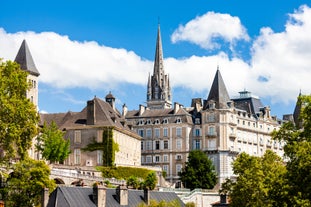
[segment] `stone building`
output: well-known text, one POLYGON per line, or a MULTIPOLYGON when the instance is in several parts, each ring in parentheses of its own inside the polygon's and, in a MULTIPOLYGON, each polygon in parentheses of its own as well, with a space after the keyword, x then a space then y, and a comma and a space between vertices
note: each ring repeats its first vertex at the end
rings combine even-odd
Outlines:
POLYGON ((70 139, 70 149, 72 153, 69 156, 65 161, 64 165, 85 166, 98 166, 103 165, 103 150, 89 151, 82 150, 89 144, 95 142, 101 143, 108 137, 104 137, 104 131, 108 129, 111 130, 114 142, 117 143, 119 149, 115 154, 115 165, 132 166, 141 166, 141 151, 140 147, 141 139, 136 133, 131 130, 131 127, 118 111, 115 107, 115 97, 110 93, 105 97, 105 101, 95 97, 94 99, 87 101, 86 107, 80 112, 72 112, 53 114, 41 114, 41 123, 45 122, 49 123, 52 121, 56 122, 60 129, 65 132, 65 139, 70 139))
POLYGON ((148 77, 147 94, 147 106, 140 105, 138 110, 128 111, 124 109, 125 116, 127 120, 132 122, 133 129, 142 137, 141 145, 142 155, 142 165, 148 165, 161 167, 166 172, 168 181, 178 184, 179 178, 178 174, 184 166, 190 151, 196 149, 204 151, 214 164, 220 183, 233 176, 231 164, 234 158, 241 152, 246 152, 252 155, 259 156, 263 155, 266 150, 270 149, 282 155, 282 148, 283 144, 271 140, 270 133, 279 127, 279 123, 276 117, 271 116, 271 112, 269 107, 263 105, 258 97, 252 96, 250 92, 246 91, 240 92, 240 96, 235 98, 230 98, 218 67, 207 99, 197 98, 192 98, 190 107, 185 107, 177 103, 172 104, 172 98, 169 77, 165 72, 164 68, 163 53, 161 40, 160 27, 158 27, 153 75, 148 77))

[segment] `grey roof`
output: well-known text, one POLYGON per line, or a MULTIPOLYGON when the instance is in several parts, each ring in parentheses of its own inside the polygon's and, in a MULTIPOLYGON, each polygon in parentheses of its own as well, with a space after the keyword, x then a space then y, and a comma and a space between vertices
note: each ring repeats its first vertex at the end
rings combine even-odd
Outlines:
POLYGON ((232 100, 234 103, 235 108, 240 109, 245 111, 249 114, 254 115, 258 115, 256 114, 260 113, 260 109, 264 107, 260 99, 253 97, 247 97, 245 98, 240 98, 232 99, 232 100))
POLYGON ((23 41, 18 52, 16 57, 15 60, 19 65, 20 63, 21 69, 22 69, 28 72, 33 75, 37 76, 41 75, 40 74, 36 67, 33 59, 27 44, 25 39, 23 41))
MULTIPOLYGON (((50 196, 49 201, 47 207, 96 207, 96 206, 93 200, 93 189, 89 187, 77 187, 59 186, 54 190, 50 196)), ((150 199, 158 201, 164 200, 169 202, 173 200, 177 200, 180 202, 181 206, 185 206, 178 196, 173 192, 168 192, 150 191, 150 199)), ((137 207, 139 204, 144 202, 143 197, 143 190, 134 190, 128 189, 128 204, 123 207, 137 207)), ((106 188, 106 207, 116 207, 121 206, 116 198, 116 189, 106 188)))
POLYGON ((227 90, 220 72, 218 68, 217 70, 212 84, 207 100, 207 102, 212 101, 210 100, 215 101, 216 106, 214 106, 218 109, 223 109, 228 108, 228 102, 230 102, 230 98, 228 94, 227 90))

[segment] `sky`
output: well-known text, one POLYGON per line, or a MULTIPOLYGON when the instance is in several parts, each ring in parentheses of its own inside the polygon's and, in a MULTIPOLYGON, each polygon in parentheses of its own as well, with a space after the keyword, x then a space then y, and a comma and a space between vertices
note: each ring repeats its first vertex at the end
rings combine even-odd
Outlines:
POLYGON ((1 2, 0 25, 0 57, 6 60, 14 60, 22 41, 26 40, 39 73, 39 110, 43 113, 55 113, 71 111, 78 112, 86 106, 86 102, 96 96, 103 99, 110 92, 115 96, 117 108, 121 111, 122 105, 126 104, 129 110, 137 110, 140 104, 146 105, 146 97, 148 74, 152 75, 158 25, 160 25, 164 60, 164 68, 170 79, 173 100, 189 108, 192 98, 207 98, 217 67, 220 70, 230 97, 237 97, 240 91, 246 90, 259 97, 265 106, 270 106, 272 115, 282 118, 282 114, 292 114, 299 93, 311 95, 311 0, 276 0, 272 1, 222 0, 168 0, 139 0, 90 1, 74 0, 59 1, 13 0, 1 2))

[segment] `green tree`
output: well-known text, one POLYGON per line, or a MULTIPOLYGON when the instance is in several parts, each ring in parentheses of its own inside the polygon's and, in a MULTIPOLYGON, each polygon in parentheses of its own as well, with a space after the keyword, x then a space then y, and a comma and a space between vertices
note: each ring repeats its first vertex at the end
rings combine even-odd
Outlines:
POLYGON ((0 58, 0 147, 4 152, 4 156, 1 156, 1 161, 8 161, 9 159, 18 157, 22 159, 26 158, 28 154, 27 150, 31 147, 32 140, 37 134, 37 126, 39 119, 36 107, 26 97, 26 93, 30 86, 30 85, 27 81, 27 73, 19 68, 21 67, 17 63, 10 61, 3 62, 0 58))
POLYGON ((50 192, 52 192, 56 186, 54 180, 50 180, 49 176, 50 174, 50 170, 49 166, 42 161, 37 161, 29 159, 26 159, 17 163, 13 167, 13 172, 9 176, 7 180, 7 185, 2 191, 4 199, 6 202, 6 206, 17 207, 26 207, 35 206, 40 203, 41 193, 43 188, 49 188, 50 192))
POLYGON ((50 125, 47 125, 45 121, 41 133, 37 138, 37 142, 38 144, 36 146, 38 151, 42 152, 42 157, 49 161, 53 163, 56 162, 62 162, 69 156, 70 152, 70 141, 63 138, 64 132, 58 129, 57 125, 53 120, 50 125))
POLYGON ((131 176, 127 179, 126 183, 127 181, 127 186, 131 186, 135 189, 138 189, 139 187, 139 182, 140 182, 136 176, 131 176))
POLYGON ((155 172, 153 171, 149 173, 146 178, 144 183, 145 185, 144 187, 149 189, 151 190, 155 189, 157 182, 157 177, 155 172))
POLYGON ((159 202, 155 200, 151 200, 149 205, 148 205, 144 203, 141 203, 137 206, 140 207, 180 207, 181 205, 179 201, 177 200, 167 201, 163 200, 159 201, 159 202))
POLYGON ((273 133, 274 139, 281 140, 285 140, 284 153, 287 161, 286 168, 287 166, 286 182, 287 180, 288 194, 284 202, 288 202, 290 206, 311 206, 311 153, 310 155, 311 149, 311 95, 300 95, 298 98, 297 105, 300 109, 299 124, 295 126, 293 123, 289 122, 283 124, 281 128, 277 131, 273 133))
POLYGON ((245 153, 241 153, 233 163, 233 168, 234 174, 238 176, 235 181, 229 180, 222 184, 221 193, 229 194, 230 196, 231 204, 230 205, 234 207, 243 206, 247 207, 248 206, 256 207, 265 206, 267 207, 272 206, 287 206, 282 204, 284 193, 285 193, 284 188, 286 168, 281 158, 271 151, 267 150, 263 157, 257 157, 249 155, 245 153))
POLYGON ((180 174, 181 180, 183 184, 186 188, 194 189, 197 188, 210 189, 214 187, 217 181, 216 173, 212 162, 202 151, 198 150, 194 150, 189 153, 188 162, 186 162, 186 166, 182 170, 180 174))

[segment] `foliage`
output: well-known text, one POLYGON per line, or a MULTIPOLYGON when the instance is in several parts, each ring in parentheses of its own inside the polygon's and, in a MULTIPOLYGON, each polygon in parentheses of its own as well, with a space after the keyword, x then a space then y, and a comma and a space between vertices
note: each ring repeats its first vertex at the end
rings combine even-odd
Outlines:
POLYGON ((134 189, 138 189, 140 184, 140 182, 138 178, 134 176, 130 176, 130 178, 129 176, 126 182, 128 187, 129 186, 130 186, 134 188, 134 189))
POLYGON ((284 177, 286 172, 286 168, 282 161, 282 159, 273 152, 269 150, 267 150, 263 157, 257 157, 249 155, 245 153, 241 153, 233 163, 233 170, 235 175, 237 175, 236 181, 228 180, 222 185, 221 193, 230 194, 231 203, 230 205, 234 207, 237 206, 268 206, 285 206, 279 204, 283 201, 278 200, 278 198, 282 198, 284 195, 283 186, 284 188, 284 177))
POLYGON ((195 207, 196 206, 194 202, 189 202, 184 205, 187 207, 195 207))
POLYGON ((49 166, 42 161, 37 161, 29 159, 26 159, 17 163, 13 167, 13 171, 9 176, 7 181, 8 185, 2 189, 2 195, 6 202, 6 206, 10 206, 15 207, 25 206, 25 207, 38 205, 40 203, 41 193, 43 188, 49 188, 50 192, 52 192, 56 186, 53 180, 49 180, 50 170, 49 166))
POLYGON ((96 142, 95 140, 91 143, 87 145, 88 146, 82 149, 85 151, 94 151, 99 150, 103 151, 103 166, 108 166, 106 167, 114 166, 115 158, 115 153, 119 151, 119 146, 113 139, 113 128, 111 127, 105 127, 103 131, 103 141, 101 142, 96 142))
POLYGON ((181 180, 186 188, 194 189, 197 188, 210 189, 214 187, 217 181, 217 179, 214 167, 211 160, 201 151, 199 150, 194 150, 189 153, 188 162, 186 162, 186 166, 182 170, 180 174, 181 178, 181 180))
POLYGON ((163 200, 159 202, 155 200, 151 200, 149 205, 148 205, 144 203, 141 203, 137 206, 140 207, 180 207, 181 205, 179 201, 178 200, 166 201, 163 200))
POLYGON ((127 179, 132 176, 143 179, 146 179, 148 174, 152 171, 147 169, 142 168, 128 167, 124 167, 120 166, 118 167, 97 167, 97 170, 101 171, 104 178, 110 178, 123 179, 127 179))
POLYGON ((63 138, 64 133, 60 130, 58 128, 55 122, 53 120, 49 126, 45 122, 44 124, 41 133, 37 138, 37 150, 41 152, 42 153, 42 157, 51 162, 62 162, 69 156, 70 152, 70 141, 63 138))
POLYGON ((147 176, 145 180, 145 185, 144 187, 151 190, 155 189, 157 182, 157 177, 155 172, 153 171, 151 172, 150 172, 147 176))
POLYGON ((27 151, 31 146, 32 139, 37 135, 37 126, 39 119, 35 105, 26 98, 26 91, 29 89, 30 85, 27 81, 27 72, 23 71, 17 63, 10 61, 2 62, 0 58, 0 130, 0 148, 5 151, 5 155, 1 159, 1 161, 7 161, 18 156, 22 159, 25 159, 28 155, 27 151))
POLYGON ((300 107, 299 124, 295 126, 294 124, 289 122, 282 125, 279 131, 273 133, 273 137, 278 140, 283 140, 287 143, 284 147, 284 153, 287 160, 287 171, 286 178, 288 190, 287 189, 288 195, 284 202, 288 203, 292 206, 311 206, 311 184, 310 186, 311 180, 311 122, 311 95, 300 95, 297 102, 297 106, 300 107))

